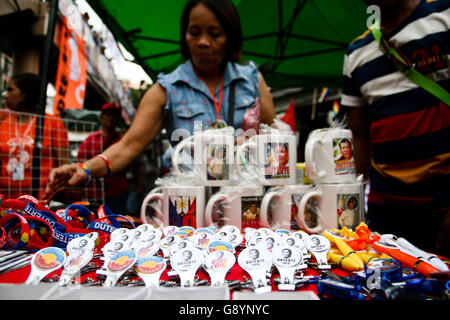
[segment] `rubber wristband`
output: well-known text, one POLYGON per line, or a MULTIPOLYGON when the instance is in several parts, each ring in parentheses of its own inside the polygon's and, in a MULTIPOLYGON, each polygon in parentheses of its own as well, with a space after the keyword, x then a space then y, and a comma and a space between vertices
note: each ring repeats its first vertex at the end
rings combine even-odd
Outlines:
POLYGON ((0 226, 4 228, 5 232, 8 234, 8 238, 7 242, 5 246, 10 249, 17 250, 24 250, 28 244, 30 235, 30 231, 28 223, 26 219, 21 215, 13 212, 5 211, 8 213, 0 219, 0 226), (18 223, 20 223, 20 235, 16 241, 10 238, 9 233, 14 227, 18 223))
POLYGON ((108 171, 106 177, 109 177, 110 176, 112 171, 112 167, 110 162, 108 158, 106 156, 102 154, 97 154, 99 155, 94 156, 100 158, 104 161, 107 166, 108 171))
POLYGON ((6 232, 4 228, 0 226, 0 249, 4 247, 6 244, 8 240, 7 232, 6 232))
POLYGON ((88 186, 91 180, 92 175, 91 172, 84 163, 77 163, 77 165, 83 169, 84 169, 87 174, 88 177, 86 182, 85 185, 86 186, 88 186))

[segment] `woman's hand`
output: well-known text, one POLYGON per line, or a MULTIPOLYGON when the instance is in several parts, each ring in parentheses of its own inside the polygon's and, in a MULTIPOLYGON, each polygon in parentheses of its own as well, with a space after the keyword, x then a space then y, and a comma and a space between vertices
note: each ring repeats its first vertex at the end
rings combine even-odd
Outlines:
POLYGON ((88 176, 85 170, 79 166, 75 164, 66 164, 56 168, 55 168, 50 171, 49 178, 43 198, 47 199, 57 190, 64 187, 71 186, 78 186, 83 185, 87 182, 88 176))

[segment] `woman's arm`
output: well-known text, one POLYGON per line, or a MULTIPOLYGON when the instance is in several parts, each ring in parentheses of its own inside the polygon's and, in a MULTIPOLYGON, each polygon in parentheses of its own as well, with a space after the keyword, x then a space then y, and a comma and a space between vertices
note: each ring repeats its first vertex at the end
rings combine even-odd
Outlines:
POLYGON ((275 118, 275 110, 273 100, 269 89, 264 79, 263 75, 260 73, 260 82, 259 87, 260 97, 260 123, 268 124, 272 124, 275 118))
MULTIPOLYGON (((166 103, 166 96, 164 90, 157 82, 145 93, 140 103, 135 117, 130 127, 123 137, 116 143, 107 148, 103 153, 110 161, 113 172, 119 172, 127 168, 145 149, 150 142, 155 138, 162 128, 164 115, 163 108, 166 103)), ((102 159, 94 158, 86 162, 86 166, 96 168, 91 172, 95 178, 97 171, 102 177, 107 173, 107 169, 102 159), (94 170, 98 167, 99 171, 94 170)))
MULTIPOLYGON (((110 160, 112 172, 119 172, 124 169, 133 162, 135 158, 141 154, 149 143, 152 141, 162 128, 164 114, 162 109, 166 103, 166 98, 165 91, 157 82, 144 95, 139 105, 138 110, 129 130, 127 131, 120 141, 112 145, 102 153, 110 160)), ((87 181, 88 177, 86 171, 75 164, 67 164, 55 169, 50 172, 46 195, 50 194, 57 189, 68 185, 73 186, 81 185, 87 181)), ((93 178, 106 176, 108 172, 108 168, 104 160, 97 157, 95 157, 84 163, 90 171, 93 178)))

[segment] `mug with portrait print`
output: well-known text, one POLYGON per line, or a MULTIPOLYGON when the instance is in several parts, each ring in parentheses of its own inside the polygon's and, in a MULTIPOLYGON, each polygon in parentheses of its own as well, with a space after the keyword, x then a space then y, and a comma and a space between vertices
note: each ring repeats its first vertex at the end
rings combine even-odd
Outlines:
POLYGON ((298 223, 299 227, 309 233, 320 233, 328 229, 345 227, 355 230, 359 223, 365 221, 364 208, 364 184, 359 182, 354 183, 340 184, 322 184, 318 185, 305 194, 300 201, 298 207, 298 223))
POLYGON ((312 131, 308 137, 305 147, 305 156, 306 174, 315 184, 324 183, 352 183, 356 181, 356 176, 355 161, 353 155, 353 139, 351 130, 342 128, 326 128, 312 131))
POLYGON ((256 228, 260 228, 260 207, 264 194, 263 187, 258 185, 248 186, 232 186, 222 187, 219 192, 213 194, 207 203, 205 210, 205 223, 207 226, 212 225, 216 225, 219 227, 226 225, 232 225, 237 227, 242 231, 247 227, 256 228))
POLYGON ((153 220, 161 222, 163 226, 175 226, 179 227, 186 226, 190 226, 195 228, 204 227, 205 187, 188 185, 184 186, 180 185, 176 186, 169 185, 167 186, 158 186, 148 193, 142 202, 140 215, 142 222, 151 224, 150 218, 147 214, 148 207, 152 208, 154 212, 153 220))
POLYGON ((266 133, 261 130, 259 134, 253 136, 237 148, 236 157, 236 169, 237 175, 240 179, 255 180, 262 185, 266 186, 287 185, 291 185, 296 183, 296 139, 295 135, 287 133, 266 133))
POLYGON ((233 134, 234 130, 231 126, 223 129, 211 129, 203 131, 197 131, 192 135, 178 143, 173 151, 172 160, 173 173, 177 176, 181 178, 199 179, 202 185, 207 186, 225 186, 234 184, 234 138, 233 134), (192 168, 185 170, 180 169, 184 165, 192 168))
POLYGON ((261 227, 276 229, 298 230, 298 206, 303 195, 308 192, 313 188, 312 185, 289 185, 283 186, 273 187, 266 192, 261 203, 261 227))

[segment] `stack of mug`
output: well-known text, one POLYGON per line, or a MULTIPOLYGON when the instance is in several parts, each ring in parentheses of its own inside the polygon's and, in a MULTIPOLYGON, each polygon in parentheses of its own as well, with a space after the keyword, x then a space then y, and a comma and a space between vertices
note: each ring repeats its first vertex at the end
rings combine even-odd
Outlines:
POLYGON ((312 132, 308 139, 305 150, 306 174, 316 185, 297 184, 296 175, 296 137, 292 132, 273 130, 269 128, 262 129, 242 144, 235 146, 234 130, 228 129, 200 131, 177 144, 172 154, 172 171, 168 178, 159 179, 159 186, 150 192, 143 201, 141 212, 141 218, 144 223, 148 223, 146 212, 148 204, 157 201, 157 205, 153 206, 156 218, 164 225, 202 227, 213 225, 220 227, 224 225, 233 225, 244 231, 246 227, 294 230, 302 229, 310 233, 319 233, 325 229, 338 227, 344 225, 352 228, 359 223, 363 206, 362 202, 362 184, 356 181, 354 162, 352 155, 347 159, 346 149, 352 150, 352 138, 350 129, 323 129, 312 132), (182 155, 187 151, 191 153, 188 157, 182 155), (186 159, 190 159, 191 163, 186 163, 186 159), (317 207, 310 203, 315 202, 317 207))
POLYGON ((326 229, 346 227, 354 230, 359 223, 364 220, 364 185, 356 175, 355 162, 353 155, 353 142, 351 130, 342 128, 326 128, 312 131, 308 137, 305 147, 305 156, 306 174, 314 183, 314 188, 303 196, 298 207, 299 221, 302 229, 310 233, 319 233, 326 229))
MULTIPOLYGON (((157 201, 157 205, 153 206, 156 218, 165 226, 169 225, 182 226, 189 225, 197 228, 212 225, 235 225, 243 231, 246 227, 275 227, 290 229, 291 214, 290 199, 288 209, 281 207, 284 201, 280 201, 272 215, 264 198, 267 193, 273 198, 272 187, 280 188, 275 198, 284 199, 291 196, 291 187, 296 187, 296 137, 293 133, 279 130, 261 129, 259 133, 254 135, 241 145, 235 146, 234 130, 209 130, 197 132, 177 144, 172 154, 172 169, 170 178, 159 179, 159 185, 146 196, 141 206, 141 218, 144 223, 148 222, 146 214, 148 204, 157 201), (187 151, 192 152, 188 158, 182 155, 187 151), (192 159, 192 163, 186 163, 185 159, 192 159), (181 170, 182 166, 190 170, 181 170)), ((303 189, 307 186, 299 186, 303 189)))

